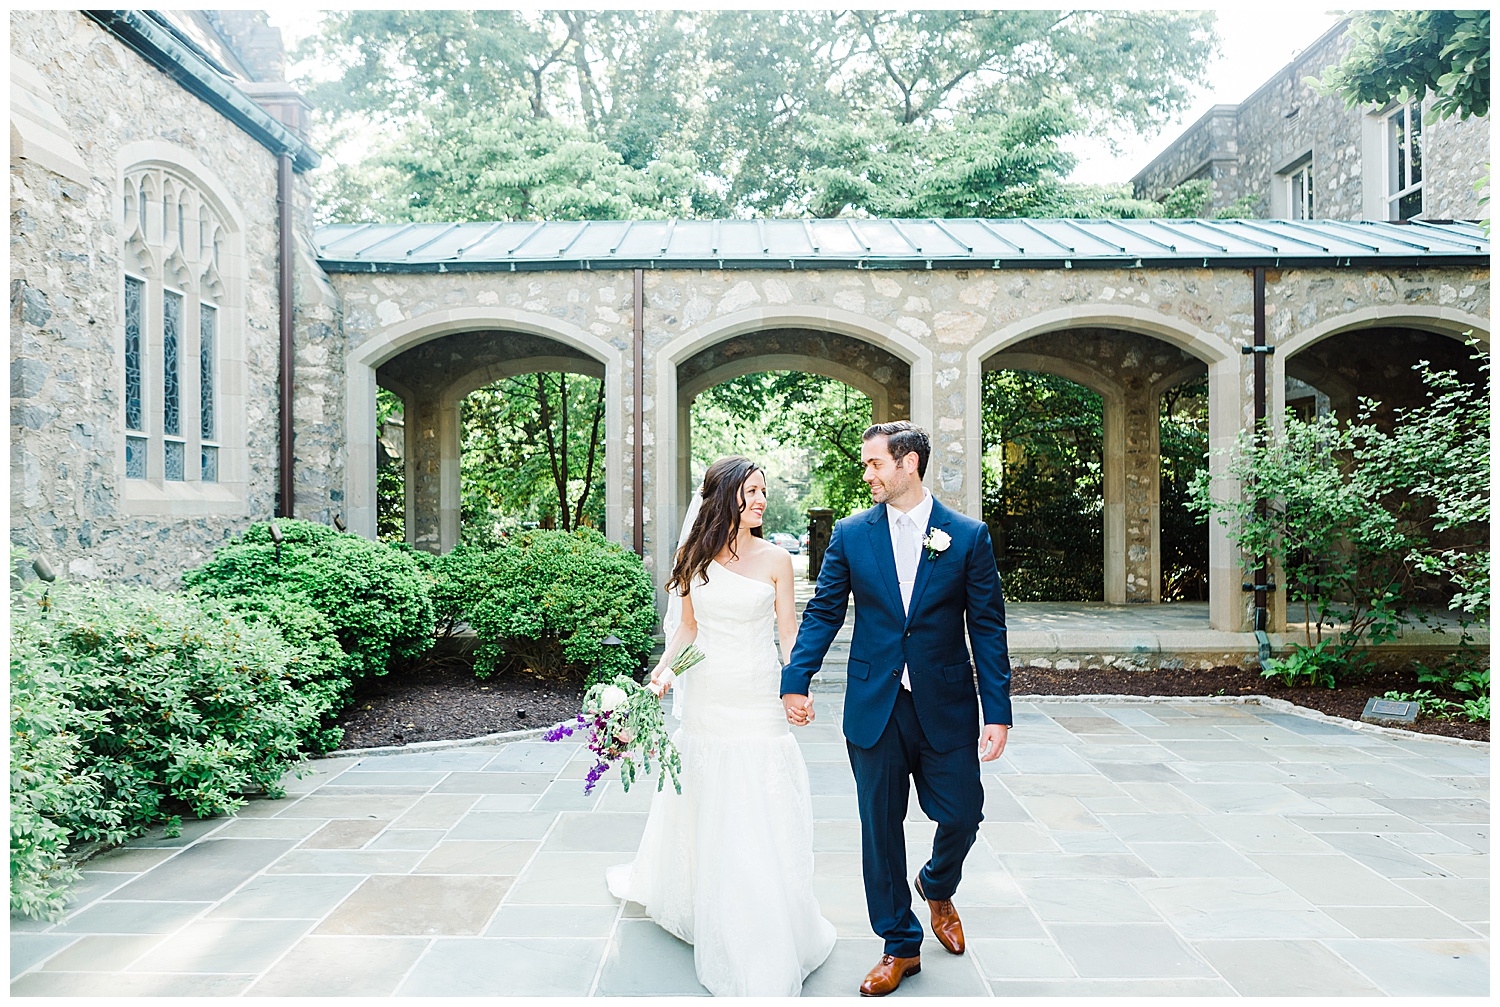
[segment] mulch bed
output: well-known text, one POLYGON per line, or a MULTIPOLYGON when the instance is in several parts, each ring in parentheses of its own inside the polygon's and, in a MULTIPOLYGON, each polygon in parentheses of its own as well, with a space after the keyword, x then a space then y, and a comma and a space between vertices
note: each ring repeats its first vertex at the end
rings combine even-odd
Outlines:
POLYGON ((351 706, 337 722, 345 729, 341 749, 407 744, 411 742, 470 738, 492 733, 547 727, 577 714, 582 700, 581 683, 549 681, 515 674, 499 674, 480 681, 468 661, 458 657, 426 662, 412 671, 392 673, 364 683, 351 706))
MULTIPOLYGON (((391 674, 366 683, 338 723, 346 730, 341 747, 347 749, 475 737, 492 733, 550 726, 577 713, 583 696, 580 683, 541 680, 517 674, 502 674, 479 680, 466 660, 456 657, 426 663, 409 672, 391 674)), ((1024 667, 1013 670, 1013 695, 1077 695, 1100 694, 1184 696, 1263 695, 1282 699, 1330 715, 1357 721, 1368 699, 1392 690, 1413 691, 1419 688, 1413 669, 1381 670, 1335 690, 1308 686, 1284 687, 1278 680, 1262 678, 1257 672, 1233 667, 1198 670, 1048 669, 1024 667)), ((1423 716, 1410 730, 1473 740, 1489 741, 1489 723, 1438 719, 1423 716)))

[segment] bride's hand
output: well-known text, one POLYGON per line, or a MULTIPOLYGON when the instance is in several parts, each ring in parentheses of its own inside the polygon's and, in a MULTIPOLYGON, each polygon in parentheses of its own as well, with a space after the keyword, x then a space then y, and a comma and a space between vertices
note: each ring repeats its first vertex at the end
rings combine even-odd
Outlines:
POLYGON ((675 675, 667 667, 659 666, 653 670, 648 687, 651 692, 659 698, 670 690, 675 675))

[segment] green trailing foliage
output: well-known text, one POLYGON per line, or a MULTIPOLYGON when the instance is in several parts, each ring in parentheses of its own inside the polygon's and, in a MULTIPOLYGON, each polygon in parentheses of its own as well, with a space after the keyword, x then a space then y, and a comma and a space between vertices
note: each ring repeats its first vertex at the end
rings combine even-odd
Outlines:
MULTIPOLYGON (((351 684, 423 656, 430 649, 435 626, 426 578, 408 552, 314 523, 284 519, 277 522, 284 538, 278 553, 267 524, 252 525, 241 538, 219 548, 206 564, 183 574, 184 585, 199 595, 223 599, 230 605, 264 610, 260 599, 272 597, 300 603, 320 614, 344 655, 336 672, 351 684)), ((303 620, 297 632, 313 635, 322 628, 303 620)))
POLYGON ((1419 617, 1411 608, 1422 592, 1418 577, 1437 578, 1461 624, 1455 657, 1436 669, 1422 669, 1423 681, 1466 696, 1489 677, 1469 646, 1469 625, 1489 619, 1489 359, 1475 347, 1479 381, 1466 381, 1454 370, 1436 370, 1425 360, 1414 365, 1427 387, 1427 402, 1395 409, 1382 421, 1379 401, 1362 398, 1358 415, 1344 424, 1331 415, 1305 421, 1288 412, 1281 433, 1256 444, 1247 431, 1228 455, 1227 474, 1241 482, 1240 496, 1214 500, 1208 471, 1193 484, 1191 506, 1223 522, 1243 554, 1247 573, 1262 556, 1284 576, 1289 604, 1299 606, 1306 625, 1305 642, 1271 665, 1266 674, 1333 687, 1343 677, 1368 667, 1367 647, 1394 639, 1399 626, 1419 617), (1336 626, 1338 634, 1324 638, 1324 628, 1336 626))
POLYGON ((1438 118, 1486 116, 1489 100, 1490 10, 1376 10, 1355 12, 1348 31, 1353 44, 1342 62, 1326 70, 1321 78, 1307 78, 1309 83, 1325 94, 1342 93, 1348 106, 1422 99, 1429 91, 1435 95, 1432 108, 1438 118))
POLYGON ((1243 492, 1233 499, 1217 500, 1210 495, 1211 475, 1203 471, 1193 489, 1192 506, 1219 519, 1244 554, 1247 572, 1262 555, 1286 579, 1288 604, 1298 606, 1306 626, 1306 641, 1265 671, 1291 685, 1301 681, 1333 687, 1340 677, 1363 670, 1369 661, 1361 645, 1390 641, 1406 618, 1401 611, 1403 557, 1410 543, 1393 514, 1380 505, 1382 492, 1366 471, 1351 463, 1355 445, 1350 428, 1328 415, 1304 422, 1288 411, 1281 435, 1257 442, 1245 431, 1229 456, 1227 474, 1240 482, 1243 492), (1341 625, 1337 637, 1324 637, 1324 626, 1341 625))
POLYGON ((651 579, 638 557, 589 528, 571 532, 532 530, 505 537, 490 547, 462 545, 434 561, 432 594, 440 623, 448 630, 461 621, 473 628, 480 644, 475 653, 475 670, 482 677, 502 670, 551 678, 582 678, 588 684, 639 673, 654 642, 653 633, 657 619, 651 579), (604 644, 611 635, 622 642, 617 646, 604 644))
POLYGON ((279 781, 310 739, 317 739, 331 700, 326 693, 299 685, 301 653, 271 625, 245 620, 217 601, 118 585, 74 585, 59 581, 47 589, 37 583, 13 594, 11 613, 11 910, 35 917, 54 917, 66 903, 65 885, 78 877, 67 859, 85 843, 116 844, 162 821, 172 829, 184 814, 206 817, 235 811, 249 792, 280 796, 279 781))

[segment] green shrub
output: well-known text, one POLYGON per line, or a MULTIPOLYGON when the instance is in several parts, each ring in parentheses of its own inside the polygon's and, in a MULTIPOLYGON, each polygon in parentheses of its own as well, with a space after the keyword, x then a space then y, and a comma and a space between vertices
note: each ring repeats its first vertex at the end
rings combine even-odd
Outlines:
POLYGON ((69 669, 67 661, 53 648, 43 645, 43 633, 36 631, 41 590, 29 590, 15 597, 10 646, 10 801, 11 911, 35 917, 54 917, 61 907, 60 888, 78 879, 80 872, 67 861, 70 830, 59 820, 93 815, 96 823, 103 808, 102 787, 96 775, 79 770, 82 744, 79 728, 97 731, 97 713, 91 722, 73 704, 68 694, 69 669))
POLYGON ((60 909, 63 896, 56 886, 72 876, 64 861, 69 846, 91 841, 118 843, 158 821, 172 821, 186 811, 203 818, 236 810, 248 791, 280 795, 279 782, 305 738, 316 736, 330 697, 319 689, 299 692, 294 681, 302 656, 270 624, 244 620, 219 602, 114 585, 55 585, 44 608, 34 588, 16 594, 12 607, 12 909, 43 916, 60 909))
POLYGON ((185 585, 201 594, 225 599, 237 607, 245 607, 250 598, 278 597, 306 604, 323 616, 344 654, 342 673, 351 683, 369 675, 384 675, 393 662, 411 661, 425 654, 431 648, 434 625, 426 578, 410 555, 401 550, 310 522, 283 520, 277 522, 284 537, 279 560, 267 524, 252 525, 242 538, 219 549, 206 564, 183 575, 185 585))
POLYGON ((651 648, 657 618, 651 579, 637 556, 591 529, 569 532, 532 530, 490 548, 461 546, 435 561, 432 593, 438 618, 446 623, 466 621, 481 640, 474 667, 481 676, 509 667, 545 677, 583 676, 588 683, 638 673, 651 648), (623 646, 606 646, 603 641, 612 634, 623 642, 623 646))

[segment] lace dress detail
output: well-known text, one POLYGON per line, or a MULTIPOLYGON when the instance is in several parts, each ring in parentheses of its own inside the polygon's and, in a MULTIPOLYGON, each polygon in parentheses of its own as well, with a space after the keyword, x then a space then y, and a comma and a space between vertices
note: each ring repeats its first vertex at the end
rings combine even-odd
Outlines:
POLYGON ((655 794, 636 861, 607 869, 608 887, 616 897, 643 904, 649 916, 670 933, 693 945, 697 977, 713 995, 799 996, 803 980, 827 958, 836 940, 834 926, 822 916, 813 891, 813 835, 810 790, 805 762, 786 722, 780 697, 780 665, 774 642, 774 588, 712 563, 709 582, 693 586, 692 597, 698 632, 695 642, 706 658, 673 685, 684 692, 685 718, 673 738, 682 755, 681 795, 668 786, 655 794))

